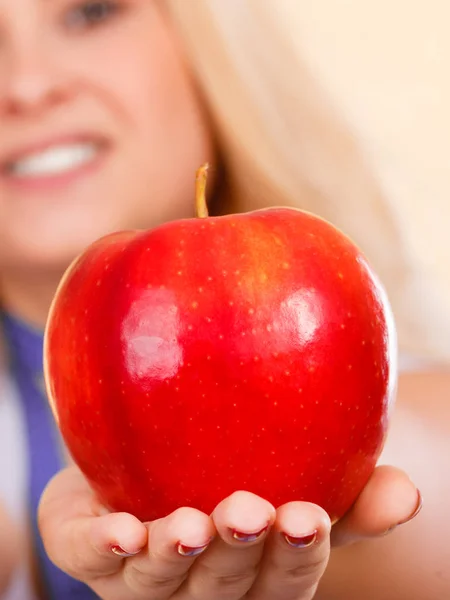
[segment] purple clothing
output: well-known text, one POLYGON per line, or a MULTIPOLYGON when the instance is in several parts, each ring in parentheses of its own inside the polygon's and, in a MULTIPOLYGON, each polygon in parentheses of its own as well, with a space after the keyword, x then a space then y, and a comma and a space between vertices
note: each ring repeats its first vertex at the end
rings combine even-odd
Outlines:
POLYGON ((35 551, 39 562, 40 572, 46 591, 46 597, 50 600, 93 600, 99 598, 89 587, 65 574, 51 562, 45 552, 37 525, 37 511, 41 495, 48 482, 64 465, 63 445, 44 392, 43 379, 43 334, 32 329, 9 315, 3 315, 3 327, 9 351, 11 373, 19 390, 23 413, 26 424, 29 471, 28 492, 29 490, 28 504, 35 551))

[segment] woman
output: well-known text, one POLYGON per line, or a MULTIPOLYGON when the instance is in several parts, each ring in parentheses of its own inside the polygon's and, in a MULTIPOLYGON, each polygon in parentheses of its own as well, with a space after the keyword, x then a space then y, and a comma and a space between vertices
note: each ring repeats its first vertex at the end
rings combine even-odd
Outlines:
MULTIPOLYGON (((0 133, 2 166, 0 184, 0 275, 6 350, 2 431, 4 466, 3 494, 10 517, 4 516, 5 527, 15 525, 15 533, 2 536, 5 578, 13 577, 4 597, 33 598, 33 590, 20 588, 27 579, 11 569, 14 559, 24 566, 30 553, 40 575, 36 578, 46 598, 92 597, 89 587, 106 600, 152 598, 254 598, 312 599, 329 559, 330 541, 337 547, 362 538, 374 538, 416 515, 421 503, 416 488, 403 472, 391 467, 379 468, 350 513, 334 529, 330 540, 330 522, 320 507, 297 503, 273 508, 265 500, 244 492, 223 500, 211 517, 187 508, 145 527, 129 515, 105 513, 74 466, 61 471, 45 490, 39 510, 39 525, 50 562, 38 537, 36 516, 41 492, 66 461, 40 387, 42 330, 56 285, 69 262, 91 241, 115 229, 154 226, 167 220, 192 215, 192 173, 206 158, 217 165, 218 177, 211 202, 217 211, 244 210, 273 203, 301 205, 336 221, 362 245, 387 284, 398 319, 403 352, 445 361, 446 346, 437 342, 441 329, 426 333, 420 307, 413 309, 418 325, 413 327, 405 312, 405 299, 417 267, 405 254, 376 175, 363 159, 353 131, 340 120, 310 73, 297 39, 288 32, 305 33, 312 8, 297 2, 268 3, 232 1, 165 2, 153 0, 82 1, 0 0, 0 133), (269 521, 272 530, 256 535, 269 521), (288 531, 288 540, 276 534, 288 531)), ((321 593, 346 596, 346 583, 325 577, 321 593)), ((402 455, 393 445, 398 438, 394 428, 391 461, 401 463, 402 455)), ((401 555, 402 564, 411 564, 408 548, 401 555)), ((360 597, 368 598, 363 581, 358 581, 360 597)), ((330 574, 342 555, 333 553, 330 574)))

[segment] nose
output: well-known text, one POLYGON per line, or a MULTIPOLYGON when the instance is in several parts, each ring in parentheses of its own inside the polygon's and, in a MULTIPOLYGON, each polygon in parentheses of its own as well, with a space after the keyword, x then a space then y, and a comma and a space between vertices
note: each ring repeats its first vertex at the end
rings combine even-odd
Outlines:
POLYGON ((17 116, 39 115, 44 111, 64 101, 69 93, 68 83, 61 69, 56 67, 56 57, 50 56, 50 52, 45 50, 44 44, 40 42, 33 45, 10 51, 10 55, 6 62, 4 74, 0 81, 0 108, 2 113, 17 116))

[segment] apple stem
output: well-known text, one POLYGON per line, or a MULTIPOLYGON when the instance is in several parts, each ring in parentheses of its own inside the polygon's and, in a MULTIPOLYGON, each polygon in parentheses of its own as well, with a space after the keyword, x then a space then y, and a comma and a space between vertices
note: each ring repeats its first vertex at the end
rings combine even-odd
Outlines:
POLYGON ((198 218, 206 218, 209 216, 208 211, 206 199, 206 192, 207 174, 209 167, 209 163, 206 163, 199 167, 196 173, 196 214, 198 218))

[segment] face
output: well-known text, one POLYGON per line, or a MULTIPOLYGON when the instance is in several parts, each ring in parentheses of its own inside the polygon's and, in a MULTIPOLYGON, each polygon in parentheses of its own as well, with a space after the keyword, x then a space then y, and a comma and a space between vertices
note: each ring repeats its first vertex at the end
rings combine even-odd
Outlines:
POLYGON ((192 215, 194 171, 204 160, 213 160, 207 124, 175 37, 161 3, 153 0, 0 0, 0 269, 19 268, 47 269, 63 268, 88 244, 104 234, 120 229, 152 227, 167 220, 192 215))

